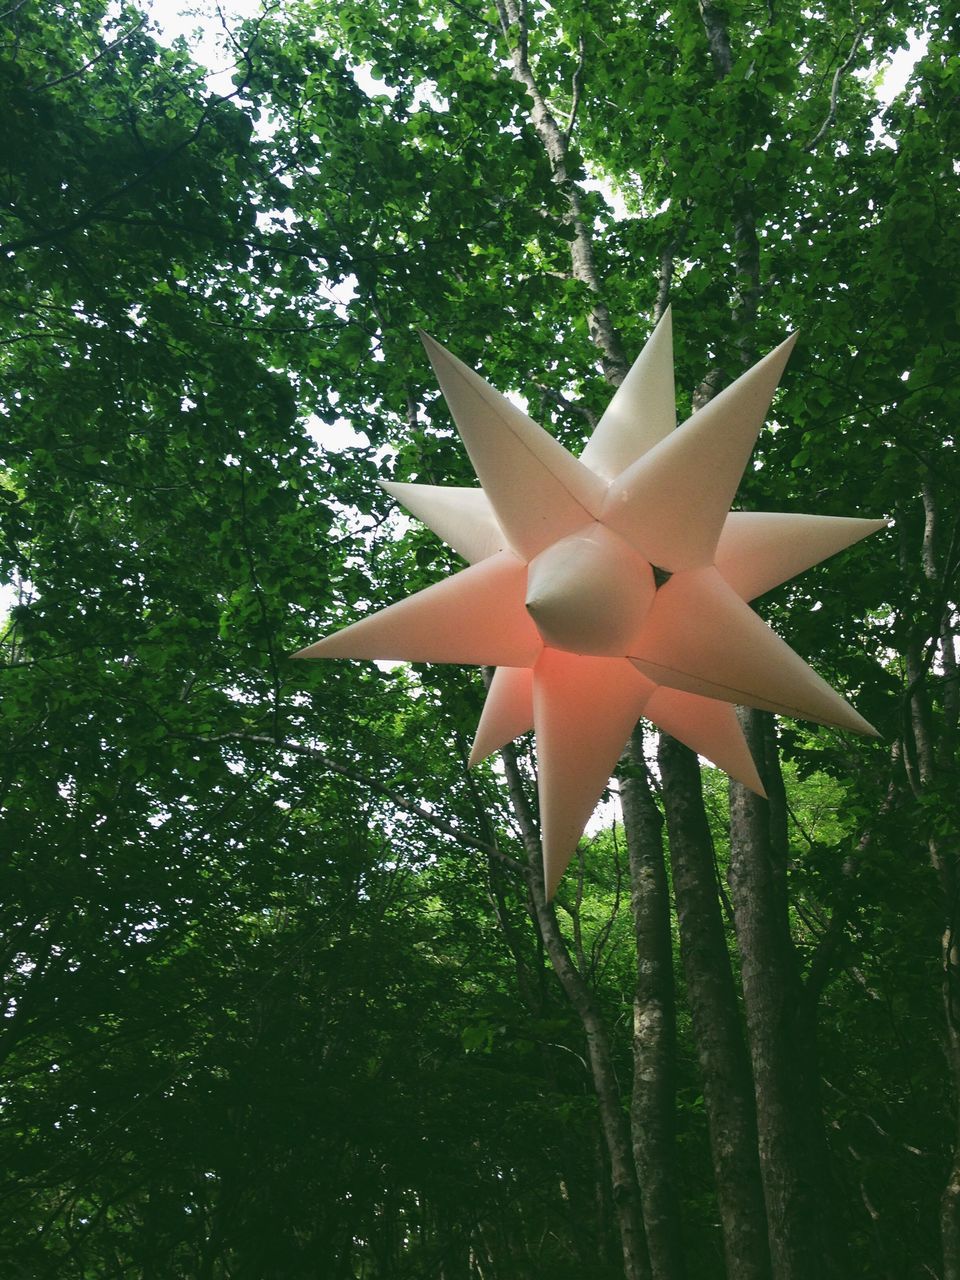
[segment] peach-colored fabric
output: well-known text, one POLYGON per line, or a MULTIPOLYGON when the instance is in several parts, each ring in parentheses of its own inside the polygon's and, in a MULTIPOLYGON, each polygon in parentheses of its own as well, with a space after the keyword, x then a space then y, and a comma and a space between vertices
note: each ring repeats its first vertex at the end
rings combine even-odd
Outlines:
POLYGON ((583 657, 545 648, 533 672, 534 719, 537 742, 538 783, 545 880, 548 897, 552 896, 631 732, 654 688, 649 681, 642 679, 625 659, 583 657))
POLYGON ((482 487, 470 489, 388 483, 384 487, 472 563, 471 567, 302 651, 297 657, 359 657, 496 665, 470 759, 472 765, 531 727, 535 727, 546 884, 551 895, 640 713, 762 795, 762 785, 732 705, 738 702, 865 733, 876 732, 744 603, 883 525, 883 521, 796 515, 730 513, 729 506, 794 340, 785 342, 674 431, 671 329, 666 316, 603 415, 579 462, 516 407, 430 338, 423 339, 482 487))
POLYGON ((512 552, 503 551, 342 630, 293 655, 300 658, 334 658, 339 657, 522 666, 532 664, 542 647, 542 640, 524 606, 527 573, 525 565, 512 552))
POLYGON ((621 534, 653 564, 672 572, 711 564, 724 521, 794 341, 791 337, 699 410, 678 429, 634 463, 611 484, 600 521, 621 534))
POLYGON ((422 335, 426 349, 478 478, 484 488, 511 547, 526 560, 598 515, 607 488, 602 480, 582 464, 518 408, 427 335, 422 335))
POLYGON ((656 328, 602 416, 580 456, 580 461, 608 481, 612 480, 676 428, 676 417, 671 314, 669 306, 656 328))
POLYGON ((884 527, 886 522, 882 520, 784 513, 747 513, 731 512, 726 519, 717 549, 715 563, 722 576, 743 599, 752 600, 868 535, 884 527))
POLYGON ((868 734, 877 732, 758 617, 724 581, 715 567, 675 574, 660 590, 629 656, 641 672, 657 683, 705 696, 804 718, 868 734))
POLYGON ((406 507, 409 511, 470 563, 475 563, 507 547, 507 541, 496 519, 486 493, 480 488, 452 487, 396 482, 379 482, 382 488, 406 507))
POLYGON ((471 767, 533 727, 533 679, 532 668, 501 667, 496 668, 489 688, 469 759, 471 767))
POLYGON ((729 775, 759 795, 766 795, 732 704, 659 685, 644 709, 644 714, 652 723, 712 762, 729 775))
POLYGON ((622 538, 595 522, 542 551, 529 565, 526 605, 546 644, 574 653, 622 658, 641 626, 654 599, 656 589, 652 569, 622 538))

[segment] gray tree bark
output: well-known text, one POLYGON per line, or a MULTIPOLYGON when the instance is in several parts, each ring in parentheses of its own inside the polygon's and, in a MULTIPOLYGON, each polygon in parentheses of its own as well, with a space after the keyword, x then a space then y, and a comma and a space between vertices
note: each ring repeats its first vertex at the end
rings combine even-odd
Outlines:
MULTIPOLYGON (((662 848, 653 807, 627 779, 624 817, 631 871, 631 898, 638 939, 638 982, 635 1007, 634 1046, 634 1085, 631 1108, 632 1145, 629 1176, 623 1163, 619 1131, 610 1114, 604 1125, 614 1178, 614 1194, 627 1266, 636 1266, 639 1249, 629 1242, 636 1236, 638 1209, 645 1229, 644 1262, 655 1280, 683 1280, 679 1202, 675 1174, 675 1065, 672 954, 670 944, 670 916, 662 848), (627 1205, 635 1187, 639 1195, 635 1205, 627 1205)), ((566 128, 562 128, 546 103, 529 58, 525 0, 498 0, 497 9, 514 79, 526 89, 531 101, 530 119, 549 160, 554 181, 563 191, 573 238, 570 245, 572 274, 592 295, 587 329, 599 353, 604 377, 613 386, 620 385, 629 365, 603 296, 595 260, 590 227, 584 217, 580 190, 568 174, 569 137, 575 120, 583 47, 574 81, 573 105, 566 128)), ((544 936, 548 952, 572 1003, 575 999, 566 968, 570 963, 544 936)), ((594 1077, 598 1092, 609 1089, 605 1068, 594 1077)), ((545 903, 537 909, 539 915, 553 910, 545 903)))
POLYGON ((719 889, 713 845, 702 800, 699 765, 693 752, 663 733, 658 752, 669 839, 671 864, 680 933, 681 954, 702 1079, 728 1277, 738 1280, 768 1280, 771 1276, 764 1202, 757 1153, 757 1137, 751 1077, 718 895, 719 889))
POLYGON ((526 797, 515 752, 511 745, 501 750, 513 810, 519 823, 528 859, 530 906, 549 958, 563 990, 582 1025, 587 1045, 588 1057, 610 1169, 614 1207, 621 1242, 625 1280, 652 1280, 644 1230, 639 1187, 631 1148, 629 1128, 621 1101, 609 1034, 591 988, 572 960, 552 905, 546 898, 542 868, 542 851, 537 826, 526 797))
MULTIPOLYGON (((933 477, 928 471, 922 483, 923 527, 920 549, 920 564, 932 603, 931 615, 937 619, 935 636, 916 632, 908 638, 903 752, 908 784, 918 802, 947 778, 953 765, 958 725, 957 663, 955 649, 956 620, 949 603, 952 584, 949 564, 944 572, 940 542, 940 511, 933 477), (930 686, 932 655, 938 646, 942 669, 942 730, 936 732, 930 686)), ((940 885, 943 923, 940 941, 941 989, 945 1026, 945 1050, 952 1079, 955 1122, 952 1157, 939 1207, 944 1280, 960 1280, 960 832, 928 824, 927 843, 929 858, 940 885)), ((907 574, 914 549, 909 546, 909 519, 900 512, 901 566, 907 574)))
MULTIPOLYGON (((786 875, 786 804, 773 721, 766 713, 741 708, 742 721, 770 800, 764 800, 732 780, 730 786, 731 839, 730 886, 741 965, 741 977, 753 1073, 760 1166, 768 1224, 771 1263, 776 1280, 813 1280, 842 1274, 839 1233, 835 1226, 830 1184, 830 1162, 819 1104, 814 1048, 815 1018, 807 1018, 801 1035, 800 1009, 815 1013, 815 1005, 801 1002, 800 978, 789 927, 786 875)), ((755 357, 751 329, 756 316, 760 290, 760 258, 753 194, 747 184, 735 183, 730 191, 737 289, 730 308, 744 367, 755 357)), ((716 77, 722 81, 732 72, 735 62, 725 10, 713 0, 699 0, 700 13, 716 77)))
POLYGON ((620 793, 630 866, 632 907, 636 939, 637 975, 634 1003, 634 1081, 631 1106, 631 1128, 633 1152, 642 1190, 644 1223, 654 1280, 681 1280, 685 1274, 680 1226, 681 1218, 676 1151, 676 1028, 670 903, 662 836, 663 818, 652 794, 644 757, 642 728, 636 729, 624 757, 620 793))
POLYGON ((790 932, 787 893, 787 849, 784 800, 773 721, 769 714, 740 708, 741 722, 771 799, 769 803, 731 780, 730 789, 730 821, 731 841, 729 880, 741 966, 741 976, 754 1082, 760 1163, 766 1206, 773 1273, 777 1280, 818 1280, 846 1275, 830 1190, 830 1158, 820 1109, 815 1047, 815 1021, 800 1015, 810 1007, 802 998, 800 972, 790 932))

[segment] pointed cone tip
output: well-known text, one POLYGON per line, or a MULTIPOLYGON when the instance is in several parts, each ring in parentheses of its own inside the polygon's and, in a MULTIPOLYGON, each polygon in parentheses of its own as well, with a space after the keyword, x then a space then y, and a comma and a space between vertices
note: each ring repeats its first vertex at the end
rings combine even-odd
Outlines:
POLYGON ((780 343, 767 354, 766 360, 771 360, 776 357, 782 358, 785 365, 795 346, 799 336, 799 330, 796 330, 791 333, 780 343))
POLYGON ((551 869, 547 863, 546 853, 544 851, 543 862, 544 887, 546 902, 552 902, 566 869, 566 863, 559 874, 551 874, 551 869))
POLYGON ((290 655, 290 659, 297 660, 333 657, 345 656, 338 654, 328 655, 325 651, 347 628, 342 628, 341 631, 335 632, 300 650, 290 655))
MULTIPOLYGON (((749 780, 745 777, 738 777, 734 779, 753 793, 764 799, 769 799, 768 795, 758 774, 754 780, 749 780)), ((727 775, 731 777, 734 775, 727 775)))
POLYGON ((429 354, 435 351, 446 355, 450 354, 446 350, 433 336, 418 327, 417 331, 421 341, 429 354))

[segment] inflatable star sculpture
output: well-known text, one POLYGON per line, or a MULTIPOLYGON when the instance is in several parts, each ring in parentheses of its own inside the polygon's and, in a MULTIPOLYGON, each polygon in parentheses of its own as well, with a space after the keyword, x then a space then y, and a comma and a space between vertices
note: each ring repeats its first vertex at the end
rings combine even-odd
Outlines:
POLYGON ((452 576, 313 644, 295 656, 465 663, 495 667, 470 760, 474 764, 532 727, 535 731, 546 891, 552 896, 636 721, 643 716, 761 795, 763 789, 732 704, 742 704, 870 734, 877 732, 752 611, 746 602, 885 525, 883 520, 730 511, 730 506, 793 344, 791 337, 676 428, 670 313, 666 314, 615 395, 578 460, 523 412, 425 334, 424 344, 482 488, 475 489, 386 482, 383 487, 471 563, 452 576))

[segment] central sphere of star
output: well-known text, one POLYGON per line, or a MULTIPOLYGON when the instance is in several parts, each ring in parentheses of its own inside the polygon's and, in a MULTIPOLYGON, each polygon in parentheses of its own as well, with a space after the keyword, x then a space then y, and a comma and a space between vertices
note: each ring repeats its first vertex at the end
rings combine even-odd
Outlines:
POLYGON ((629 651, 630 642, 636 637, 654 599, 656 588, 652 567, 619 536, 596 521, 548 547, 533 559, 528 566, 526 608, 548 646, 583 655, 617 656, 629 651))

